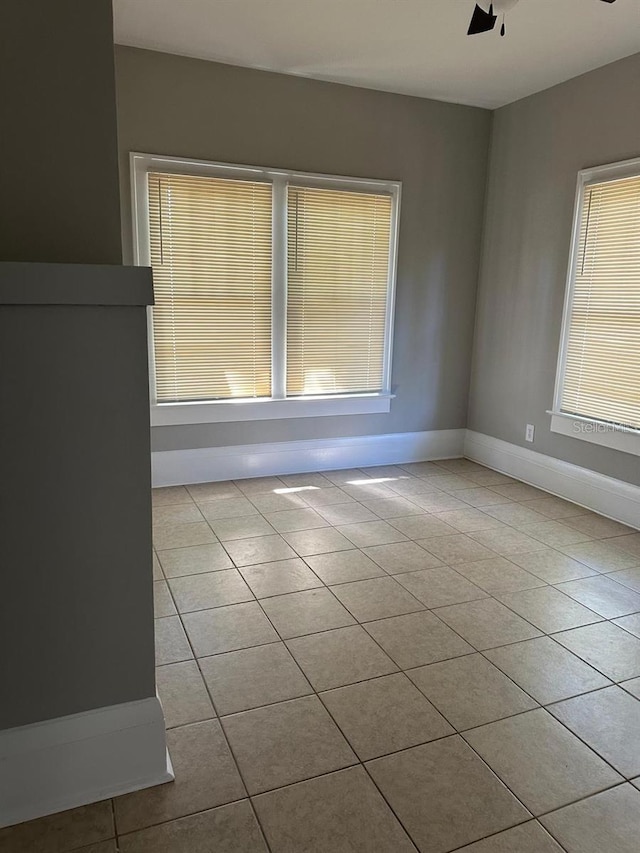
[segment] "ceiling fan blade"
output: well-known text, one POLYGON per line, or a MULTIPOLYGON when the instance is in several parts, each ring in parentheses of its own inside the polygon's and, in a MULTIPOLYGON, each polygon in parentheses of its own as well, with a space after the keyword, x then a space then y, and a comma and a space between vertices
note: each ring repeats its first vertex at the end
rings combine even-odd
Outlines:
POLYGON ((493 7, 491 4, 488 12, 483 9, 476 3, 467 34, 472 35, 490 31, 494 28, 497 20, 497 15, 493 15, 493 7))

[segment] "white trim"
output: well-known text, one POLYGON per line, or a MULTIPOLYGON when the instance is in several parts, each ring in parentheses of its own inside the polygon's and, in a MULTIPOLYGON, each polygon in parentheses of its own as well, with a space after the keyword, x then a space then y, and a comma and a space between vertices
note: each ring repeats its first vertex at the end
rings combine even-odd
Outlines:
POLYGON ((174 776, 166 747, 165 726, 162 708, 156 696, 144 700, 112 706, 6 730, 0 732, 0 826, 7 826, 173 780, 174 776))
POLYGON ((147 172, 152 169, 195 175, 212 174, 225 177, 270 183, 273 189, 272 256, 272 397, 259 400, 205 401, 201 403, 158 404, 155 383, 155 361, 152 310, 148 310, 148 341, 151 417, 151 425, 169 425, 224 422, 239 420, 272 419, 389 412, 391 395, 391 370, 401 190, 401 182, 309 173, 131 152, 130 157, 134 265, 150 266, 147 172), (383 355, 383 387, 379 393, 326 395, 319 404, 313 397, 286 398, 286 307, 287 301, 286 248, 287 235, 286 196, 289 182, 301 186, 320 187, 390 195, 392 203, 389 265, 383 355))
POLYGON ((593 419, 573 415, 563 412, 548 412, 551 416, 550 431, 635 455, 640 456, 640 431, 593 419))
POLYGON ((468 429, 464 445, 464 455, 468 458, 610 518, 637 527, 640 516, 640 487, 593 471, 468 429))
POLYGON ((438 431, 359 436, 328 439, 166 451, 152 452, 152 478, 154 487, 264 476, 400 463, 457 457, 462 454, 465 432, 464 428, 438 431))
POLYGON ((331 416, 352 414, 383 413, 390 411, 392 395, 380 394, 354 395, 276 399, 271 398, 237 400, 221 402, 163 403, 151 407, 151 426, 263 420, 289 418, 331 416))
POLYGON ((613 424, 609 424, 609 429, 603 429, 604 422, 589 417, 587 413, 575 416, 562 410, 562 400, 566 368, 568 342, 575 285, 575 279, 585 187, 598 183, 610 182, 640 175, 640 157, 624 161, 581 170, 578 174, 574 206, 571 242, 567 275, 553 399, 551 430, 571 437, 630 453, 640 455, 640 439, 637 431, 622 429, 613 424), (561 420, 564 416, 591 425, 585 429, 573 429, 561 420))

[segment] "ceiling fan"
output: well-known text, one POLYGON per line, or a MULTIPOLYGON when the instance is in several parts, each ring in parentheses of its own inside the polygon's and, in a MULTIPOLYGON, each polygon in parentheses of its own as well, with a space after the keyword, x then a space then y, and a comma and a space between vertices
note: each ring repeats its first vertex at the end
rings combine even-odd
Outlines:
MULTIPOLYGON (((494 0, 494 2, 490 3, 488 11, 476 3, 467 34, 472 35, 490 31, 495 28, 499 15, 503 15, 500 30, 501 37, 505 35, 504 13, 517 4, 518 0, 494 0)), ((602 0, 602 2, 612 3, 616 0, 602 0)))

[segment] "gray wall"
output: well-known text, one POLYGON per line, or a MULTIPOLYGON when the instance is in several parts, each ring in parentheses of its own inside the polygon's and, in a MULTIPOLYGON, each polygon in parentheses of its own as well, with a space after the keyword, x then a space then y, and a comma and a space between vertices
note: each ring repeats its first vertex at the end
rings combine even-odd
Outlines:
POLYGON ((372 178, 402 180, 403 184, 392 383, 397 396, 389 414, 154 428, 152 440, 153 449, 165 450, 340 436, 461 428, 466 425, 469 371, 488 146, 491 116, 488 111, 264 72, 125 47, 116 47, 116 61, 123 231, 126 261, 131 260, 131 239, 128 155, 129 150, 372 178))
POLYGON ((577 174, 580 169, 640 156, 640 53, 495 111, 494 117, 470 401, 469 428, 632 483, 640 483, 640 463, 637 457, 550 432, 547 411, 552 405, 577 174), (524 443, 525 423, 536 425, 535 445, 524 443))
POLYGON ((155 695, 154 675, 148 386, 144 298, 130 306, 105 307, 118 289, 130 303, 132 284, 142 278, 144 296, 150 295, 149 271, 122 268, 111 9, 111 0, 27 0, 3 4, 0 76, 6 90, 0 99, 0 136, 3 145, 1 206, 7 216, 0 227, 0 397, 3 407, 0 448, 2 587, 0 598, 0 728, 7 728, 155 695), (76 302, 93 302, 101 287, 110 291, 97 305, 63 304, 72 290, 76 302), (31 305, 34 289, 45 293, 50 304, 31 305), (23 304, 9 304, 8 293, 19 294, 23 304), (3 264, 10 258, 39 263, 3 264))
POLYGON ((117 170, 115 92, 111 3, 106 0, 22 0, 14 2, 1 3, 0 101, 0 260, 93 263, 121 263, 120 221, 117 170))

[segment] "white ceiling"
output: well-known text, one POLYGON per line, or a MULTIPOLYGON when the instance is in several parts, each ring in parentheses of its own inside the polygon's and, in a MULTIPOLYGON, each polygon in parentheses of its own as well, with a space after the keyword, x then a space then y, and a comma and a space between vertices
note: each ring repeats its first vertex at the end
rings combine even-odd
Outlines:
POLYGON ((330 81, 472 105, 495 108, 640 50, 640 0, 617 0, 613 5, 599 0, 521 0, 506 14, 507 35, 502 39, 496 31, 467 38, 466 33, 475 0, 114 0, 115 38, 118 43, 330 81))

